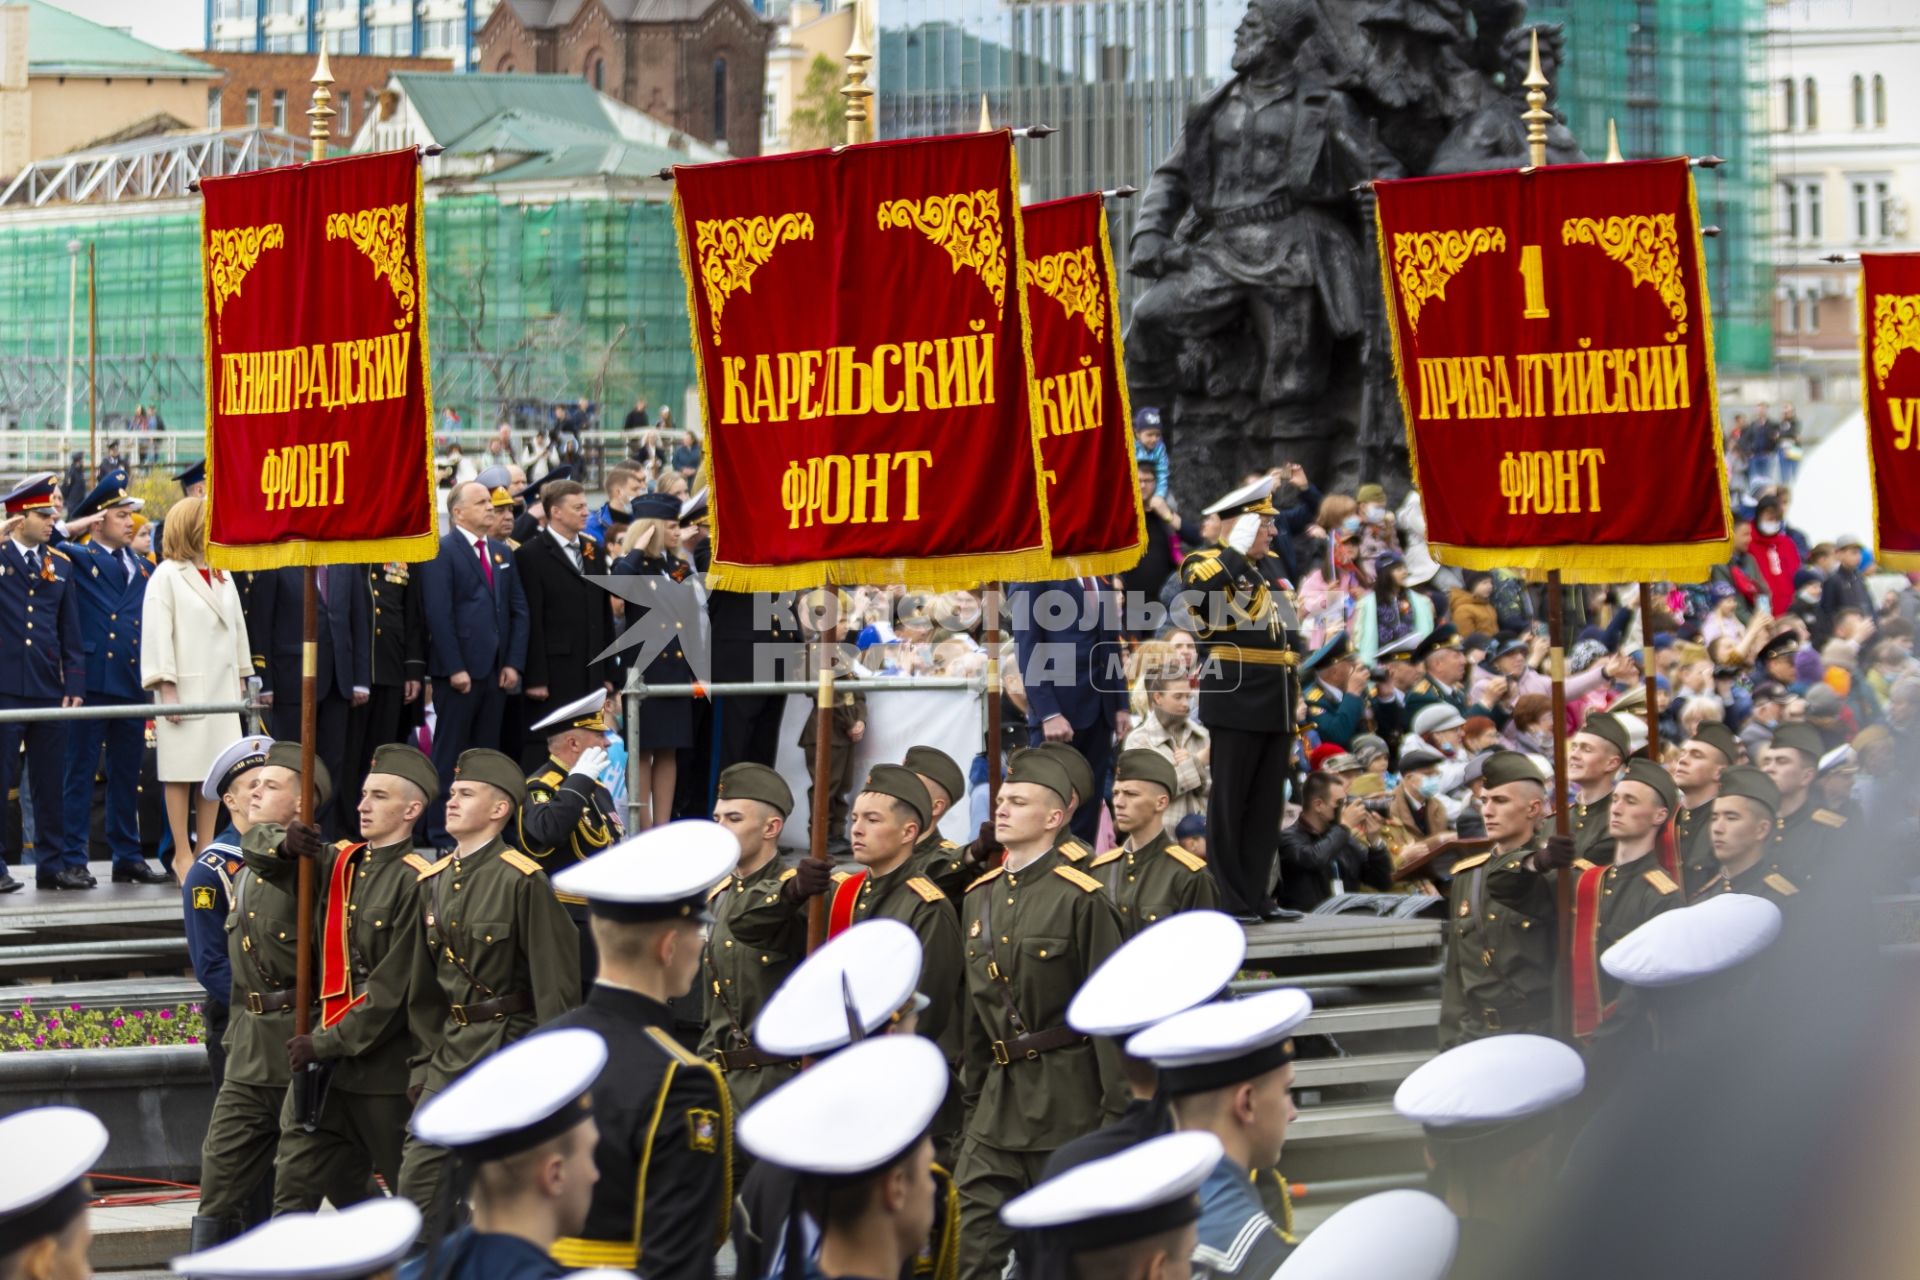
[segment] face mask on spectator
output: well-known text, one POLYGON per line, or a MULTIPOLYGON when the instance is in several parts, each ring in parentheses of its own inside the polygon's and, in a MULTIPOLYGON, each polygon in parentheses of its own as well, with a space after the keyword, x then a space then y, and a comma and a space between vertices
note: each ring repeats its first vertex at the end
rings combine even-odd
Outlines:
POLYGON ((1763 520, 1758 523, 1758 529, 1763 535, 1770 536, 1778 534, 1781 529, 1780 521, 1763 520))
POLYGON ((1357 514, 1343 520, 1340 527, 1342 532, 1351 533, 1358 532, 1361 526, 1361 519, 1357 514))
POLYGON ((1384 520, 1386 515, 1386 508, 1378 504, 1370 504, 1361 510, 1363 518, 1369 524, 1377 524, 1384 520))
POLYGON ((1420 795, 1430 798, 1439 794, 1441 790, 1441 777, 1436 773, 1427 775, 1420 780, 1419 787, 1420 795))

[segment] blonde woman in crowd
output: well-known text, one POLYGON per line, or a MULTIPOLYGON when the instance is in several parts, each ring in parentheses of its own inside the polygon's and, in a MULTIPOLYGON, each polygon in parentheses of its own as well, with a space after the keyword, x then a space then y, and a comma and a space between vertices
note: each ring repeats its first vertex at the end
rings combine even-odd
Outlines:
POLYGON ((166 706, 230 702, 245 699, 251 651, 240 596, 228 574, 208 568, 205 501, 193 496, 171 507, 163 524, 162 560, 145 589, 142 624, 142 686, 156 693, 157 776, 164 788, 166 813, 173 841, 173 869, 183 881, 198 848, 212 841, 220 805, 199 796, 197 791, 219 753, 243 733, 239 714, 180 716, 167 713, 166 706), (189 805, 193 810, 189 839, 189 805))
MULTIPOLYGON (((677 778, 677 750, 694 745, 693 701, 678 697, 642 699, 635 766, 634 799, 647 798, 647 812, 635 823, 640 829, 658 824, 670 817, 677 778)), ((631 501, 632 519, 619 545, 619 558, 612 567, 613 574, 655 575, 685 583, 693 574, 693 568, 679 553, 678 498, 666 493, 637 494, 631 501)), ((691 684, 694 676, 681 643, 671 643, 648 664, 641 677, 646 684, 691 684)))

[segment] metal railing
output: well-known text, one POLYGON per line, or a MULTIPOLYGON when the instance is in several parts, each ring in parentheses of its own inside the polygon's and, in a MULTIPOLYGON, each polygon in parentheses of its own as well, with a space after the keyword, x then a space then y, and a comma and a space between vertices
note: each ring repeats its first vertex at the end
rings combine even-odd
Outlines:
POLYGON ((267 710, 262 704, 244 701, 225 703, 167 704, 156 703, 114 704, 72 707, 56 707, 0 710, 0 724, 61 720, 104 720, 134 718, 149 719, 165 716, 198 716, 224 714, 245 714, 267 710))

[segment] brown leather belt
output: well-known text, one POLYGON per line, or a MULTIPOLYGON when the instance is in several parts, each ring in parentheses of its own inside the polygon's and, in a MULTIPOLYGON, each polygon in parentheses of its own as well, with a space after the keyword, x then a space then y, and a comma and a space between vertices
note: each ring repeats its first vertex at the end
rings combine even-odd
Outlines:
POLYGON ((450 1019, 456 1026, 466 1026, 477 1022, 503 1021, 512 1014, 530 1011, 533 1007, 532 996, 526 992, 519 992, 472 1004, 450 1006, 450 1019))
POLYGON ((715 1051, 713 1059, 723 1072, 748 1071, 785 1066, 798 1065, 799 1059, 773 1056, 752 1048, 743 1048, 730 1051, 715 1051))
POLYGON ((294 1007, 295 993, 291 991, 280 991, 265 994, 249 992, 244 1005, 249 1013, 262 1014, 282 1011, 294 1007))
POLYGON ((1031 1033, 1006 1041, 994 1041, 991 1046, 995 1065, 1008 1066, 1020 1061, 1031 1061, 1048 1052, 1088 1041, 1089 1037, 1064 1026, 1045 1031, 1031 1033))

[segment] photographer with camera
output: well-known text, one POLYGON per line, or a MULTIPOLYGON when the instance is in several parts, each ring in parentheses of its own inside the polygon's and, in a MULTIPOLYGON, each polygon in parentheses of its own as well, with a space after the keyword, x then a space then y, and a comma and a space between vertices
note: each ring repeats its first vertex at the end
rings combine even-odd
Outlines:
POLYGON ((1299 819, 1281 833, 1279 855, 1282 872, 1278 894, 1282 907, 1307 913, 1335 895, 1363 888, 1386 893, 1392 889, 1393 861, 1382 838, 1385 819, 1361 800, 1348 798, 1346 782, 1331 773, 1317 770, 1306 777, 1299 819))

